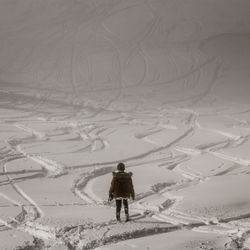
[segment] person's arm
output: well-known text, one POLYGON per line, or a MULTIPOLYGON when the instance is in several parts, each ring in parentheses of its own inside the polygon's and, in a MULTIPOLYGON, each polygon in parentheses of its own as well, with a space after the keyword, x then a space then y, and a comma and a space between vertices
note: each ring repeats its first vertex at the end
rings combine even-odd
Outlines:
POLYGON ((112 201, 113 197, 114 187, 115 177, 113 176, 111 183, 111 185, 109 191, 109 199, 111 199, 112 201))
POLYGON ((135 199, 135 195, 134 188, 132 180, 132 178, 130 178, 130 191, 131 189, 130 193, 131 191, 131 196, 134 201, 135 199))

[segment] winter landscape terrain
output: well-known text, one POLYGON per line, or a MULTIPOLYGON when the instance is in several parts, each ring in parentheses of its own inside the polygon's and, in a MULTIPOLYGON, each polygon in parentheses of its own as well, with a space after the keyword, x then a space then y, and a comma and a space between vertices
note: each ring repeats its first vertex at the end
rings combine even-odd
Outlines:
POLYGON ((0 0, 0 222, 0 249, 29 250, 76 250, 85 249, 108 250, 148 249, 157 250, 196 250, 200 249, 221 250, 250 249, 250 15, 250 0, 0 0), (108 191, 112 176, 118 162, 125 162, 128 171, 133 172, 133 179, 136 195, 135 201, 130 201, 131 222, 115 222, 115 201, 108 202, 108 191))

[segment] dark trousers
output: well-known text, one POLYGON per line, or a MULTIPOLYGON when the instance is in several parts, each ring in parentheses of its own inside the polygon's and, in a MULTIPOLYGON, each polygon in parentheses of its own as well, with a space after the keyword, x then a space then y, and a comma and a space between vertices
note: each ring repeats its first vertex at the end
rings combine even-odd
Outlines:
POLYGON ((127 217, 128 215, 128 211, 129 213, 128 206, 128 200, 126 199, 116 199, 116 215, 117 219, 120 219, 120 215, 122 203, 123 203, 125 214, 127 217))

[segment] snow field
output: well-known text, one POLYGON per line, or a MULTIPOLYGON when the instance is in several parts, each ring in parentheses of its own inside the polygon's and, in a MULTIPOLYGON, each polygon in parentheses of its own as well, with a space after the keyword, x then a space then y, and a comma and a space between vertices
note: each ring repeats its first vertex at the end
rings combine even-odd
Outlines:
POLYGON ((0 247, 7 250, 46 249, 50 250, 117 249, 158 249, 181 250, 216 249, 220 250, 249 249, 250 234, 249 229, 249 168, 250 164, 249 149, 250 124, 249 81, 250 49, 249 44, 249 0, 216 1, 185 0, 173 1, 131 1, 95 0, 91 1, 43 0, 0 0, 0 247), (116 223, 114 202, 108 202, 108 188, 117 163, 124 161, 128 171, 132 171, 136 195, 135 201, 130 201, 131 222, 125 223, 123 214, 121 223, 116 223))

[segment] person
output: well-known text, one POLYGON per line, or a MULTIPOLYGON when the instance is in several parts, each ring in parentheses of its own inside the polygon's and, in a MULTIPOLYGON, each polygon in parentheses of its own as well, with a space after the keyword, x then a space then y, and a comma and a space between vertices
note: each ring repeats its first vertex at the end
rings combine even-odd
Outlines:
POLYGON ((119 163, 117 166, 117 172, 113 172, 113 177, 111 183, 111 185, 109 191, 109 200, 115 199, 116 205, 116 217, 117 221, 120 221, 120 215, 122 204, 123 203, 125 214, 125 222, 129 221, 129 216, 128 199, 130 198, 135 199, 135 194, 132 179, 132 172, 125 172, 125 167, 124 163, 119 163))

